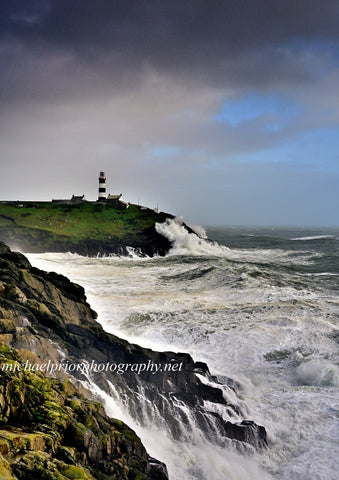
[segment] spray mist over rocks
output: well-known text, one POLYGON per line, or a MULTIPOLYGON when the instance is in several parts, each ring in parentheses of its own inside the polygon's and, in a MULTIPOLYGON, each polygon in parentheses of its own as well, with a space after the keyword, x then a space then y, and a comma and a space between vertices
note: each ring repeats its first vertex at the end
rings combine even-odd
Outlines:
POLYGON ((296 380, 299 385, 305 385, 323 387, 339 387, 339 366, 334 364, 328 360, 321 358, 316 358, 309 360, 302 363, 296 368, 296 380))
POLYGON ((200 256, 198 255, 224 256, 231 250, 226 247, 211 241, 206 238, 206 233, 203 227, 193 226, 192 230, 196 231, 196 233, 190 233, 183 224, 183 221, 181 217, 177 217, 173 219, 168 219, 163 223, 156 223, 155 227, 157 232, 163 236, 173 244, 167 256, 182 255, 189 255, 200 256))

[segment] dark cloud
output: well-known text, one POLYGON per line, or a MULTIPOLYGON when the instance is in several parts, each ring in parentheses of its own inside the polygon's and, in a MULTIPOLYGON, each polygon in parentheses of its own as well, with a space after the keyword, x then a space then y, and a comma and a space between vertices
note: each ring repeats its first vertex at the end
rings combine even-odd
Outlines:
MULTIPOLYGON (((283 201, 282 190, 291 199, 300 201, 293 220, 300 223, 318 209, 326 213, 326 223, 332 223, 327 205, 335 195, 335 178, 334 134, 327 158, 328 128, 333 129, 338 122, 338 2, 330 0, 1 0, 0 5, 0 142, 2 146, 0 188, 2 198, 48 198, 85 193, 90 198, 96 195, 96 172, 102 167, 112 179, 112 193, 124 192, 131 202, 140 197, 151 205, 163 202, 162 208, 189 215, 197 222, 218 223, 221 218, 235 223, 248 221, 271 222, 283 201), (252 91, 263 100, 272 93, 280 99, 278 111, 263 113, 237 125, 212 120, 228 100, 242 104, 252 91), (324 131, 324 152, 320 149, 311 154, 318 142, 312 131, 324 131), (319 174, 314 165, 322 172, 322 200, 313 196, 319 174), (299 114, 287 118, 284 109, 290 105, 295 106, 299 114), (15 170, 18 174, 14 186, 6 180, 15 170), (201 206, 201 192, 205 192, 204 212, 201 206), (303 199, 297 195, 298 185, 302 185, 303 199)), ((291 200, 282 222, 293 209, 291 200)), ((320 212, 314 223, 322 221, 320 212)))
POLYGON ((215 0, 143 0, 26 0, 2 1, 0 31, 3 46, 0 57, 2 74, 2 95, 8 98, 33 95, 41 97, 84 94, 96 88, 97 93, 138 85, 146 71, 151 69, 166 75, 217 86, 236 85, 269 87, 278 84, 312 80, 312 74, 300 53, 310 50, 314 41, 326 43, 335 41, 338 37, 338 3, 331 0, 260 0, 256 1, 242 0, 219 1, 215 0))
POLYGON ((243 0, 173 0, 169 1, 153 0, 65 0, 28 0, 24 1, 2 1, 2 31, 16 35, 21 38, 48 42, 52 44, 68 45, 80 49, 84 46, 96 45, 106 50, 125 48, 129 50, 140 50, 151 58, 162 58, 166 51, 176 53, 179 57, 184 56, 199 46, 210 53, 215 49, 215 56, 220 57, 221 53, 229 50, 289 41, 294 38, 306 39, 338 37, 338 5, 336 1, 328 0, 321 1, 317 0, 259 0, 255 1, 243 0))

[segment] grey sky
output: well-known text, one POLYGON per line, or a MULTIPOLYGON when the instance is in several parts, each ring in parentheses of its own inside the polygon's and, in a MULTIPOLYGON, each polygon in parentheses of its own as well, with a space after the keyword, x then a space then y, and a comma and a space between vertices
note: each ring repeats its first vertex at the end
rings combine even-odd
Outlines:
POLYGON ((338 143, 338 3, 333 1, 281 0, 234 0, 230 1, 166 0, 44 0, 6 1, 1 2, 0 40, 1 160, 0 199, 50 199, 85 193, 88 199, 96 200, 98 170, 105 169, 109 193, 123 193, 126 200, 154 206, 184 216, 187 221, 205 224, 261 224, 338 225, 338 143))

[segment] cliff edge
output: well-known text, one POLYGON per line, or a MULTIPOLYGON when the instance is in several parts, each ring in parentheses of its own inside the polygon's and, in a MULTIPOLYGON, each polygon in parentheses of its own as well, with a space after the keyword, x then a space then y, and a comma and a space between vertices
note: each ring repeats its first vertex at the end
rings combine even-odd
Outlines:
POLYGON ((132 204, 127 208, 118 208, 108 203, 95 203, 86 202, 72 205, 68 204, 57 204, 49 202, 0 202, 0 240, 6 243, 14 250, 21 250, 30 253, 40 253, 48 251, 59 252, 70 252, 90 256, 115 254, 126 255, 133 249, 139 254, 149 256, 166 255, 172 244, 155 230, 155 223, 162 223, 169 218, 174 218, 173 215, 162 212, 156 212, 151 209, 132 204))

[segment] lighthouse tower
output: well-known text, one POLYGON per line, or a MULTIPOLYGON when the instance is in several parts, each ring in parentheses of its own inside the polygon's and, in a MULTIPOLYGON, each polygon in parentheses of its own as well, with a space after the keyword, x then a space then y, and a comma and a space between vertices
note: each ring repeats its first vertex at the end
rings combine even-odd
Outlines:
POLYGON ((99 186, 98 201, 106 201, 106 180, 105 173, 104 171, 100 171, 99 176, 99 186))

